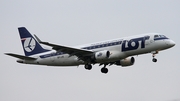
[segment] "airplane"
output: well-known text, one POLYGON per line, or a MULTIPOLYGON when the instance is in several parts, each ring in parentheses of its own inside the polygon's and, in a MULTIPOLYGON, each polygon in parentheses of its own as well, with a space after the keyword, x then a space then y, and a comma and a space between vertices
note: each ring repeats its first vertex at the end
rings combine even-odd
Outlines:
POLYGON ((36 35, 32 36, 28 30, 24 27, 19 27, 18 29, 20 36, 25 56, 12 53, 5 53, 5 54, 19 59, 17 61, 18 63, 27 64, 41 65, 54 66, 75 66, 84 65, 85 69, 90 70, 92 69, 92 65, 99 64, 99 66, 104 65, 101 70, 102 73, 108 73, 108 68, 105 66, 110 65, 108 66, 115 65, 125 67, 134 65, 136 59, 132 56, 150 53, 152 54, 152 60, 153 62, 157 62, 155 55, 159 53, 159 51, 161 51, 172 47, 175 46, 175 42, 164 35, 157 33, 153 33, 137 35, 133 36, 110 40, 93 43, 88 44, 74 47, 70 47, 51 43, 40 40, 36 35), (52 48, 51 49, 43 48, 41 45, 46 45, 52 48))

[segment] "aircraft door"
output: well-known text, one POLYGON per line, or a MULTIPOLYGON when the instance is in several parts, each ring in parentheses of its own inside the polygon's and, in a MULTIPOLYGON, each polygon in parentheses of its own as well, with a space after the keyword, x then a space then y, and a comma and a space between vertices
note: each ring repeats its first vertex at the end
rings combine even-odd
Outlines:
POLYGON ((149 45, 151 42, 151 37, 149 36, 145 36, 143 41, 145 41, 145 45, 149 45))

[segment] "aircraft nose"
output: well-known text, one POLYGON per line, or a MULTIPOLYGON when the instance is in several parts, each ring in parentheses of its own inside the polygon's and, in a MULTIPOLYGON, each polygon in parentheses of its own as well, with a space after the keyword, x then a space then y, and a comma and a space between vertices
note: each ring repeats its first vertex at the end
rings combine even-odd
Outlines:
POLYGON ((171 47, 175 46, 175 42, 172 40, 170 40, 169 44, 171 47))

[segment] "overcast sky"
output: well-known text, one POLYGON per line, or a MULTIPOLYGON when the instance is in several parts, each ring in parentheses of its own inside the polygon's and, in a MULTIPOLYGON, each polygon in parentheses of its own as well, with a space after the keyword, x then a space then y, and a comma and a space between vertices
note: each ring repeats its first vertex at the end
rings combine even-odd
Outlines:
POLYGON ((180 40, 180 0, 151 0, 147 1, 143 0, 93 0, 31 0, 0 0, 0 33, 1 37, 0 44, 1 47, 0 52, 1 61, 0 66, 0 101, 180 101, 180 68, 179 64, 180 40), (100 70, 103 66, 94 65, 92 70, 88 71, 84 69, 84 66, 74 67, 53 67, 29 65, 17 64, 15 58, 4 55, 5 52, 12 52, 24 55, 22 48, 17 28, 22 26, 26 27, 32 34, 35 34, 43 40, 61 45, 74 46, 99 41, 146 33, 155 32, 162 33, 176 42, 176 46, 170 49, 161 52, 157 55, 158 63, 152 63, 152 55, 150 54, 135 56, 136 62, 133 66, 127 68, 123 68, 119 66, 114 66, 108 67, 110 73, 106 74, 102 74, 100 70))

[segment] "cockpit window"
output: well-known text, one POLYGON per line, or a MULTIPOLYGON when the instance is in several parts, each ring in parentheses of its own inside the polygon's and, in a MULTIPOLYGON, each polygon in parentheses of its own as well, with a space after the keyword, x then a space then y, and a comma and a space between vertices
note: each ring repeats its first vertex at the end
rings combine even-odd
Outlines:
POLYGON ((166 38, 166 36, 164 35, 158 35, 162 38, 166 38))
POLYGON ((159 38, 159 35, 154 35, 154 39, 159 38))
POLYGON ((154 40, 157 40, 168 39, 165 35, 154 35, 154 40))

